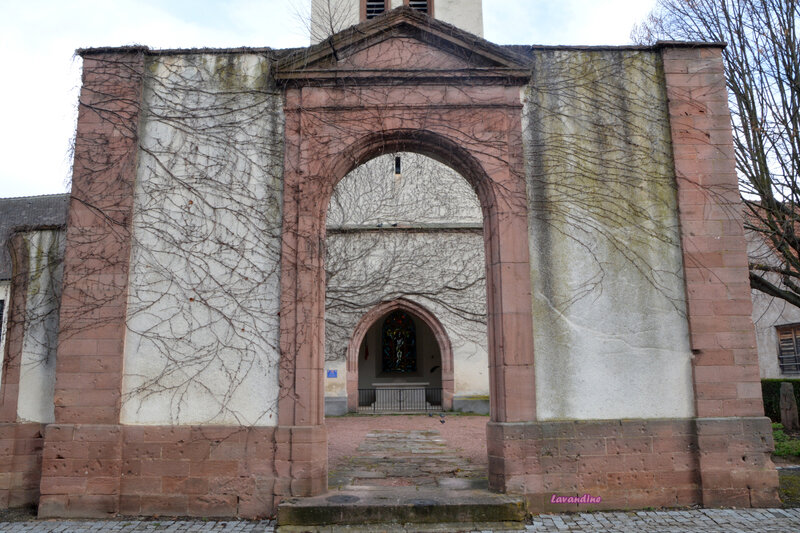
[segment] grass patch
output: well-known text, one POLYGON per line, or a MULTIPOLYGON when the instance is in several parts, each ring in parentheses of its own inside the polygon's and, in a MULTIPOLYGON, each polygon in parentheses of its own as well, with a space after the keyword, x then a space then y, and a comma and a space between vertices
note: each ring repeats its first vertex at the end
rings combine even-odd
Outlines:
POLYGON ((775 448, 774 455, 783 457, 796 456, 800 456, 800 439, 794 437, 785 433, 782 424, 778 423, 772 423, 773 432, 773 436, 775 443, 775 448))
POLYGON ((800 507, 800 476, 798 472, 794 471, 779 471, 779 480, 780 482, 779 495, 784 507, 794 508, 796 507, 800 507))

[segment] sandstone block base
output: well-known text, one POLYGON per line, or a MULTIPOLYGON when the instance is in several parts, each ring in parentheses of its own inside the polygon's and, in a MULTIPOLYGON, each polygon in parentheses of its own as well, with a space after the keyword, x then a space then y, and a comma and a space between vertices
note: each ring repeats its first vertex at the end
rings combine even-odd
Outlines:
POLYGON ((162 426, 79 425, 50 424, 47 428, 41 484, 40 517, 107 517, 117 515, 195 516, 212 517, 238 516, 251 518, 273 515, 281 499, 292 496, 308 496, 324 492, 327 487, 327 435, 324 426, 283 427, 162 426))
POLYGON ((37 423, 0 423, 0 508, 9 508, 25 506, 37 503, 39 499, 39 483, 41 476, 42 453, 44 425, 37 423))
POLYGON ((699 504, 707 506, 767 507, 781 504, 777 497, 778 477, 769 455, 773 447, 769 420, 763 417, 746 418, 583 421, 507 423, 490 422, 487 427, 490 487, 497 491, 525 494, 531 512, 603 509, 633 509, 647 507, 678 507, 699 504), (580 503, 566 503, 560 498, 581 497, 588 494, 593 499, 580 503))

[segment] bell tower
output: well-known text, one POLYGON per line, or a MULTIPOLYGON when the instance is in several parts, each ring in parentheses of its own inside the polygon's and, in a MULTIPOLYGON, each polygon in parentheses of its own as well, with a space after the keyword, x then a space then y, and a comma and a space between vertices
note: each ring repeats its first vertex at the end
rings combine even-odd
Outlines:
POLYGON ((348 27, 381 15, 391 9, 406 6, 481 37, 483 36, 482 0, 311 0, 311 18, 310 31, 311 43, 315 44, 348 27))

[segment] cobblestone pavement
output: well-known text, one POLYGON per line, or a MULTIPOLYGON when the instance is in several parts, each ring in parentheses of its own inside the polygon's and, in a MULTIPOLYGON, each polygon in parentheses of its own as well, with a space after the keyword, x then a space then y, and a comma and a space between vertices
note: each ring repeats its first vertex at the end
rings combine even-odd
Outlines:
MULTIPOLYGON (((535 516, 532 524, 526 526, 526 532, 537 532, 558 533, 563 532, 658 533, 708 532, 715 533, 795 533, 800 531, 800 509, 721 510, 717 509, 671 511, 608 512, 568 514, 550 514, 535 516)), ((274 533, 274 521, 189 521, 155 520, 77 521, 71 520, 49 521, 0 522, 0 533, 92 533, 108 531, 118 533, 151 532, 180 533, 274 533)))
POLYGON ((701 510, 671 511, 608 512, 569 514, 548 514, 534 517, 532 525, 527 526, 527 531, 540 532, 599 532, 622 533, 646 532, 659 533, 699 532, 728 533, 793 533, 800 532, 800 509, 754 509, 738 510, 716 509, 699 509, 701 510))
POLYGON ((274 533, 274 521, 216 520, 122 520, 57 520, 14 522, 0 522, 0 533, 94 533, 103 532, 126 533, 153 532, 176 533, 274 533))

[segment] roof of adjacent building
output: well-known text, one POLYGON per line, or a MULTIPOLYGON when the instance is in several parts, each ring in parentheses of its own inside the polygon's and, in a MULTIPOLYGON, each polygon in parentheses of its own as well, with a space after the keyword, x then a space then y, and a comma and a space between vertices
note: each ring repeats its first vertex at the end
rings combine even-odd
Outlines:
POLYGON ((66 226, 69 193, 49 195, 8 198, 0 198, 0 280, 10 279, 12 275, 12 267, 10 254, 8 246, 8 240, 14 231, 44 227, 66 226))

